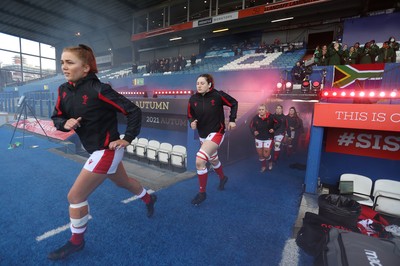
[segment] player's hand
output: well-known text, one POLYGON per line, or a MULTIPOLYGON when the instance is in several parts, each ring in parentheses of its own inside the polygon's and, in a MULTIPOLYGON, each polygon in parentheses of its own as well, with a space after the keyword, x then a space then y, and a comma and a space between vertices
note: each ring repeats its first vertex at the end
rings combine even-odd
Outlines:
POLYGON ((195 130, 197 128, 197 124, 198 120, 197 119, 193 121, 193 123, 192 121, 190 125, 193 130, 195 130))
POLYGON ((256 136, 260 134, 259 133, 258 131, 254 131, 254 135, 256 136))
POLYGON ((82 118, 83 117, 79 117, 76 119, 72 118, 68 119, 64 126, 65 129, 68 130, 74 130, 81 126, 81 123, 80 125, 82 118))
POLYGON ((274 133, 274 129, 271 129, 270 128, 269 133, 274 133))
POLYGON ((120 140, 116 140, 109 143, 109 149, 111 150, 115 150, 122 149, 129 145, 129 142, 123 139, 118 139, 120 140))
POLYGON ((234 122, 229 122, 228 126, 228 130, 231 130, 235 128, 236 127, 236 123, 234 122))

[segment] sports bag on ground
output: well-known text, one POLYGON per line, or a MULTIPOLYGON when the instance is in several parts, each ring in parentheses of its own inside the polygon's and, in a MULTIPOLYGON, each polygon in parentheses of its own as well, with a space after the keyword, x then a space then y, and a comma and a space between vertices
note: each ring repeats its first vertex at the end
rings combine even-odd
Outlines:
POLYGON ((316 259, 315 264, 317 266, 371 266, 400 266, 400 243, 399 239, 394 239, 390 240, 372 237, 357 233, 342 230, 335 228, 331 228, 329 232, 329 238, 323 251, 316 259))

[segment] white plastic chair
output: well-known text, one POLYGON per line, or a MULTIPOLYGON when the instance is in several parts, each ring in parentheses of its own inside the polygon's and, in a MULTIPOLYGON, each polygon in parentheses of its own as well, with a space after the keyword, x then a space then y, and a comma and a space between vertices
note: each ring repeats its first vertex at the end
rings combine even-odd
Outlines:
POLYGON ((391 180, 387 179, 379 179, 375 181, 373 193, 374 201, 373 208, 378 212, 400 217, 400 181, 391 180))
POLYGON ((186 167, 186 163, 187 153, 186 147, 185 147, 181 145, 174 145, 172 149, 171 156, 171 165, 182 168, 186 167))
POLYGON ((146 152, 147 159, 151 160, 152 161, 157 161, 157 157, 158 151, 160 147, 160 142, 156 140, 150 140, 147 146, 147 154, 146 152))
POLYGON ((134 155, 137 142, 138 142, 138 138, 135 138, 126 148, 126 152, 131 155, 134 155))
POLYGON ((353 181, 353 194, 359 197, 363 198, 363 200, 357 200, 358 203, 369 206, 373 207, 373 202, 371 198, 372 186, 372 180, 368 177, 362 175, 347 173, 346 174, 342 174, 340 177, 340 181, 353 181))
POLYGON ((137 143, 136 145, 135 152, 138 157, 146 158, 146 154, 148 143, 148 139, 146 138, 139 138, 137 143))
POLYGON ((161 163, 165 164, 169 164, 170 162, 170 157, 172 150, 173 147, 172 144, 166 142, 162 142, 164 143, 161 143, 158 152, 158 161, 161 163))

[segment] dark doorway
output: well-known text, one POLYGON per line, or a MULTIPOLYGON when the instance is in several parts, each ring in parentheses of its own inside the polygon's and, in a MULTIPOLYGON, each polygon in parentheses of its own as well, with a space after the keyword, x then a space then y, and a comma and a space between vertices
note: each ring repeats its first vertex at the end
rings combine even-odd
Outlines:
POLYGON ((308 35, 307 54, 313 54, 313 53, 315 49, 318 45, 321 46, 326 44, 327 45, 328 45, 333 41, 334 31, 329 31, 327 32, 323 32, 313 33, 308 35))

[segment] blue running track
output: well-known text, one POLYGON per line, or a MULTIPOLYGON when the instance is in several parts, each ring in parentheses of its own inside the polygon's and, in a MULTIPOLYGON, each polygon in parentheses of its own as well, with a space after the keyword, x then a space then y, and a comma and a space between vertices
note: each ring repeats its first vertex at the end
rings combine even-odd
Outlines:
MULTIPOLYGON (((48 151, 61 145, 45 138, 25 133, 24 145, 13 149, 8 149, 13 130, 8 126, 1 126, 0 131, 0 198, 2 213, 0 217, 1 230, 0 255, 0 265, 186 265, 264 265, 268 266, 280 265, 286 241, 292 238, 294 224, 296 220, 300 203, 305 172, 287 167, 290 162, 283 160, 271 172, 259 173, 259 163, 256 156, 224 168, 229 180, 224 191, 217 191, 218 180, 214 172, 209 174, 207 199, 200 207, 194 207, 189 203, 197 192, 197 177, 186 180, 156 192, 158 196, 155 214, 152 219, 147 218, 144 204, 138 199, 125 204, 123 201, 132 197, 130 193, 117 187, 111 182, 107 181, 94 192, 89 199, 91 218, 86 236, 86 245, 84 250, 61 262, 52 262, 47 259, 47 253, 63 244, 70 238, 67 194, 83 164, 48 151)), ((312 259, 300 251, 299 262, 292 265, 312 265, 312 259)), ((22 132, 17 132, 12 142, 22 142, 22 132)))

